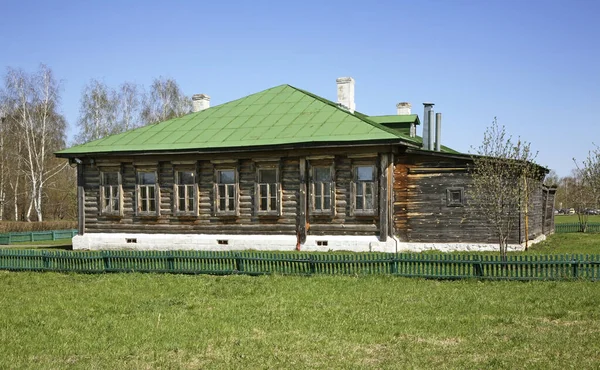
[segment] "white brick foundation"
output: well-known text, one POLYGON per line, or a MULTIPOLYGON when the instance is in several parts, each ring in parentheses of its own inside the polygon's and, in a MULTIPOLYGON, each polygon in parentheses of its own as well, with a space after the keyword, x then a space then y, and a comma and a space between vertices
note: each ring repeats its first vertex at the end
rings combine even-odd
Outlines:
MULTIPOLYGON (((73 250, 194 250, 217 251, 246 250, 279 251, 291 251, 296 249, 296 237, 289 235, 232 235, 184 234, 137 234, 115 233, 90 233, 73 237, 73 250)), ((498 244, 454 243, 405 243, 389 237, 387 242, 380 242, 376 236, 308 236, 306 242, 300 247, 300 251, 323 251, 382 252, 392 253, 397 252, 419 252, 433 250, 444 252, 463 251, 498 251, 498 244)), ((518 251, 524 249, 524 245, 509 245, 509 251, 518 251)), ((529 242, 530 245, 546 239, 543 235, 529 242)))

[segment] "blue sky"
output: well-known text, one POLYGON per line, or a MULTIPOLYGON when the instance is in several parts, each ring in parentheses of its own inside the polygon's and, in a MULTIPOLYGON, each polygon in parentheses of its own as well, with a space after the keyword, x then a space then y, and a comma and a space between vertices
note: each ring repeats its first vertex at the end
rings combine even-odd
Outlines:
POLYGON ((600 104, 600 0, 547 1, 538 0, 420 1, 211 1, 10 1, 3 0, 0 27, 0 68, 17 67, 34 72, 40 63, 48 64, 63 83, 61 109, 70 124, 69 137, 75 134, 82 89, 93 77, 115 87, 126 80, 149 86, 154 77, 164 76, 176 79, 186 94, 207 93, 213 106, 280 84, 287 83, 330 99, 336 100, 335 78, 350 75, 356 80, 356 109, 370 115, 395 114, 395 104, 401 101, 411 101, 414 113, 423 114, 422 101, 432 101, 443 115, 442 143, 466 153, 480 144, 485 130, 496 116, 512 135, 529 141, 538 153, 537 161, 566 177, 574 166, 572 158, 583 159, 596 141, 600 145, 600 120, 597 112, 600 104))

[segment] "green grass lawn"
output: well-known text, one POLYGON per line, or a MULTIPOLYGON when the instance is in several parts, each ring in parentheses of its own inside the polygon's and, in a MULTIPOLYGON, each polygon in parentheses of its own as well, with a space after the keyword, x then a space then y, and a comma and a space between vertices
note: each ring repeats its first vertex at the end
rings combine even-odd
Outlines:
POLYGON ((58 240, 54 240, 30 242, 31 241, 13 243, 9 245, 4 245, 0 246, 1 248, 22 249, 65 249, 69 250, 72 249, 72 239, 62 239, 58 240))
MULTIPOLYGON (((568 223, 577 223, 580 221, 579 220, 577 215, 555 215, 555 224, 568 223)), ((600 215, 589 215, 588 222, 593 223, 600 223, 600 215)))
POLYGON ((230 276, 225 277, 148 274, 109 274, 101 275, 0 272, 0 329, 0 368, 72 368, 76 369, 153 368, 321 368, 325 369, 470 368, 539 368, 598 368, 600 364, 600 290, 595 282, 520 282, 432 281, 381 276, 360 277, 230 276))

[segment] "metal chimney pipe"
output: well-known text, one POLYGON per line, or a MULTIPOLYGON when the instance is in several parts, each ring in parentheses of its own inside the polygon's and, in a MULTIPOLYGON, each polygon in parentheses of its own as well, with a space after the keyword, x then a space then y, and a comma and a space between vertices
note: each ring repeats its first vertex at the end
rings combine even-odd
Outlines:
POLYGON ((441 152, 441 134, 442 114, 440 113, 436 113, 436 130, 435 151, 441 152))
MULTIPOLYGON (((428 150, 433 150, 433 144, 430 144, 430 140, 433 136, 434 133, 432 129, 429 124, 430 117, 429 113, 433 110, 434 103, 428 102, 423 103, 424 107, 423 124, 423 149, 428 150)), ((430 119, 433 120, 433 115, 430 119)))
POLYGON ((429 128, 428 146, 427 150, 434 150, 434 140, 435 142, 434 133, 434 112, 435 111, 431 110, 428 113, 428 124, 429 128))

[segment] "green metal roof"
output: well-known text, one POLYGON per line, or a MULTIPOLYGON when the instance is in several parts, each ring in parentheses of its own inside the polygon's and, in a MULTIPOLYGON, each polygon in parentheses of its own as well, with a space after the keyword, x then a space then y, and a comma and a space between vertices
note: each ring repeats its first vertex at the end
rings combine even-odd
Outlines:
MULTIPOLYGON (((331 101, 289 85, 281 85, 227 103, 181 117, 114 135, 56 152, 57 157, 71 157, 88 154, 111 153, 128 153, 203 150, 222 150, 297 144, 339 144, 357 142, 386 142, 401 143, 419 148, 422 144, 421 137, 410 137, 407 132, 389 127, 383 124, 419 123, 418 115, 386 116, 376 116, 370 117, 357 111, 351 113, 345 108, 331 101)), ((450 148, 442 147, 443 152, 457 153, 450 148)))
POLYGON ((121 133, 59 151, 56 155, 62 157, 92 153, 140 152, 237 148, 307 143, 338 143, 358 141, 392 141, 418 145, 417 140, 373 121, 367 116, 358 112, 352 113, 333 102, 289 85, 280 85, 227 103, 171 120, 121 133))

